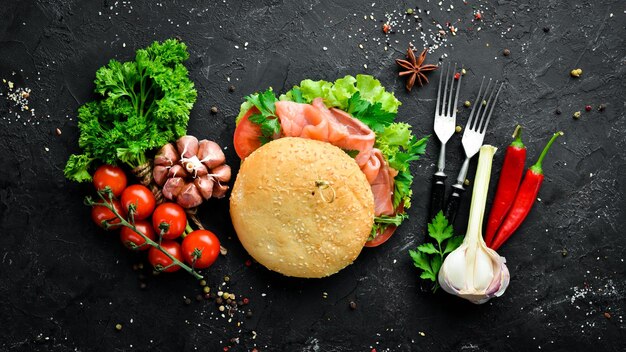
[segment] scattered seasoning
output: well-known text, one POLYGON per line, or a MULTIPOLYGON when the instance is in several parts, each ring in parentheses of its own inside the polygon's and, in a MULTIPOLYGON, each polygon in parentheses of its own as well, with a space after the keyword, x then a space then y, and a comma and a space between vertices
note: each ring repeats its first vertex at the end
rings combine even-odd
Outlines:
POLYGON ((550 27, 546 26, 544 28, 543 26, 543 30, 546 34, 547 33, 550 31, 550 27))
POLYGON ((560 109, 557 108, 555 111, 555 112, 557 115, 561 115, 561 113, 562 113, 560 109))
POLYGON ((598 111, 603 112, 606 108, 607 107, 603 104, 600 104, 598 107, 598 111))
POLYGON ((586 111, 588 112, 592 110, 592 106, 590 105, 586 105, 585 108, 586 111))
POLYGON ((485 100, 483 100, 482 103, 483 106, 486 106, 487 105, 487 101, 485 100))
POLYGON ((608 312, 604 312, 604 314, 603 314, 606 319, 611 319, 611 314, 608 312))
POLYGON ((457 72, 456 74, 455 72, 454 78, 455 80, 459 80, 461 76, 461 74, 457 72))
POLYGON ((246 313, 246 318, 251 318, 253 315, 252 311, 250 310, 249 309, 246 313))
POLYGON ((460 133, 462 131, 462 127, 459 125, 458 124, 455 128, 455 132, 458 133, 460 133))
POLYGON ((218 309, 220 312, 224 312, 225 310, 225 309, 224 305, 220 305, 218 308, 218 309))
POLYGON ((350 309, 352 310, 356 310, 357 306, 357 305, 354 301, 350 301, 349 304, 350 309))
POLYGON ((482 18, 482 14, 480 12, 476 12, 474 15, 474 19, 478 21, 480 21, 482 18))
POLYGON ((118 323, 115 325, 115 328, 117 331, 121 331, 123 327, 122 324, 118 323))
POLYGON ((250 304, 249 303, 249 299, 247 298, 243 298, 243 300, 242 300, 244 305, 250 304))
POLYGON ((511 54, 510 49, 504 49, 503 51, 503 55, 505 56, 509 56, 511 54))
POLYGON ((582 69, 578 68, 570 71, 570 75, 573 77, 577 78, 581 76, 583 72, 582 69))
POLYGON ((228 87, 228 91, 231 92, 231 93, 235 91, 235 86, 233 85, 231 85, 228 87))
POLYGON ((147 287, 146 283, 142 282, 141 282, 139 286, 139 288, 143 290, 147 288, 147 287))
POLYGON ((192 302, 193 301, 189 298, 187 296, 184 300, 184 302, 186 305, 190 305, 192 302))
POLYGON ((218 297, 215 299, 215 303, 218 305, 221 305, 223 303, 223 299, 222 297, 218 297))
POLYGON ((471 106, 471 102, 467 100, 464 102, 464 106, 466 107, 470 107, 471 106))
POLYGON ((201 301, 203 300, 203 296, 202 294, 198 294, 197 296, 196 294, 196 301, 201 301))
POLYGON ((210 292, 210 287, 208 286, 204 286, 203 289, 203 291, 205 294, 210 292))
POLYGON ((410 46, 407 50, 407 60, 397 59, 395 61, 403 70, 398 73, 400 77, 404 76, 408 77, 405 87, 410 93, 417 79, 418 84, 421 86, 429 82, 425 74, 427 72, 436 70, 439 66, 431 64, 424 64, 424 63, 428 49, 424 49, 418 57, 415 56, 413 50, 410 46))
POLYGON ((463 75, 466 75, 467 72, 465 68, 464 67, 461 71, 462 76, 463 75))
POLYGON ((200 283, 199 281, 200 286, 207 286, 207 284, 206 280, 202 279, 201 281, 200 279, 200 283))
POLYGON ((219 109, 215 106, 212 106, 210 110, 212 114, 217 114, 218 110, 219 109))
POLYGON ((573 118, 578 119, 581 117, 581 112, 579 111, 577 111, 573 113, 573 118))
POLYGON ((62 135, 62 131, 58 128, 56 128, 55 131, 56 135, 58 136, 62 135))
POLYGON ((390 32, 391 28, 391 27, 388 23, 384 23, 382 27, 382 32, 386 34, 390 32))
POLYGON ((562 249, 561 253, 563 257, 565 257, 569 254, 568 253, 567 249, 563 248, 565 249, 562 249))
POLYGON ((412 15, 414 12, 413 8, 409 8, 406 10, 406 14, 408 15, 412 15))
POLYGON ((470 184, 470 180, 469 179, 465 179, 464 184, 465 186, 469 186, 470 184))
POLYGON ((229 282, 230 281, 230 277, 229 276, 225 276, 224 279, 225 282, 229 282))

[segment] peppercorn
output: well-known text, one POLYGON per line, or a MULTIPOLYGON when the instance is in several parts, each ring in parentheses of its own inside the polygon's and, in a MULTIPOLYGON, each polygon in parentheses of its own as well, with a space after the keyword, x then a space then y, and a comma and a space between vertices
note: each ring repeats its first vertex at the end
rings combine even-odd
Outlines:
POLYGON ((144 264, 143 263, 139 263, 138 265, 138 269, 142 270, 144 268, 144 264))
POLYGON ((218 112, 218 108, 216 106, 212 106, 210 110, 212 114, 216 114, 218 112))
POLYGON ((470 107, 471 106, 471 102, 466 100, 464 103, 465 108, 466 107, 470 107))
POLYGON ((556 114, 559 115, 562 113, 560 109, 557 108, 555 111, 556 114))
POLYGON ((406 10, 406 14, 411 15, 415 12, 414 11, 413 8, 409 8, 406 10))
POLYGON ((203 288, 203 292, 205 293, 209 293, 210 291, 210 287, 208 286, 204 286, 203 288))
POLYGON ((249 309, 246 313, 246 318, 251 318, 253 315, 252 311, 250 310, 249 309))
POLYGON ((503 55, 505 56, 509 56, 511 54, 510 49, 504 49, 503 51, 503 55))
POLYGON ((563 249, 561 252, 562 256, 565 257, 569 254, 568 253, 567 249, 563 249))
POLYGON ((550 31, 550 27, 546 26, 547 27, 543 27, 543 31, 546 33, 548 33, 550 31))
POLYGON ((187 297, 188 298, 185 298, 184 302, 187 306, 188 305, 192 303, 191 299, 187 297))
POLYGON ((606 107, 604 104, 600 104, 598 108, 598 111, 602 112, 603 111, 607 108, 606 107))
POLYGON ((247 298, 243 298, 243 302, 245 305, 249 304, 249 299, 247 298))
POLYGON ((455 127, 455 132, 458 133, 460 133, 462 131, 462 127, 458 125, 455 127))
POLYGON ((234 85, 230 85, 228 89, 231 93, 235 91, 235 87, 234 85))
POLYGON ((218 308, 219 311, 221 312, 225 311, 225 307, 222 305, 221 304, 218 308))
POLYGON ((590 105, 586 105, 585 108, 586 111, 588 112, 592 110, 592 106, 590 105))
POLYGON ((483 100, 482 103, 483 106, 486 106, 487 105, 487 101, 485 100, 483 100))
POLYGON ((349 305, 350 309, 355 310, 357 308, 357 304, 353 301, 352 301, 348 303, 350 304, 349 305))
POLYGON ((118 331, 121 331, 123 327, 122 324, 119 323, 115 325, 115 329, 118 331))
POLYGON ((608 312, 604 312, 604 314, 603 314, 606 319, 611 319, 611 314, 608 312))
POLYGON ((226 304, 229 305, 231 304, 232 300, 230 299, 226 299, 226 304))
POLYGON ((570 71, 570 74, 571 76, 576 78, 581 76, 583 72, 582 69, 578 68, 579 69, 574 69, 570 71))
POLYGON ((56 128, 55 132, 57 136, 60 136, 62 133, 61 129, 57 128, 56 128))
POLYGON ((462 76, 463 75, 466 75, 467 72, 466 69, 463 68, 461 71, 462 76))
POLYGON ((206 280, 203 279, 199 281, 200 286, 206 286, 207 284, 206 280))
POLYGON ((215 300, 215 303, 219 305, 223 303, 223 299, 221 297, 217 297, 215 300))
POLYGON ((231 301, 230 304, 230 306, 234 308, 235 307, 237 306, 237 302, 233 301, 231 301))
POLYGON ((470 183, 469 179, 465 179, 464 184, 465 186, 469 186, 470 184, 470 183))
POLYGON ((225 282, 229 282, 230 281, 230 277, 229 276, 225 276, 224 279, 225 282))
POLYGON ((581 117, 581 112, 579 111, 577 111, 573 113, 573 118, 578 119, 581 117))

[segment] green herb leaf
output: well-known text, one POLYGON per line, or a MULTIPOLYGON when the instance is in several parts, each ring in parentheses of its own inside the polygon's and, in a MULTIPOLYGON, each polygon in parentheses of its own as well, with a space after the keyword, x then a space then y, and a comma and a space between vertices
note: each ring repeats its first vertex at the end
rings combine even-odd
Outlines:
POLYGON ((453 236, 453 228, 441 210, 428 225, 429 236, 438 242, 436 243, 428 242, 418 246, 416 250, 410 250, 409 253, 416 267, 422 270, 420 276, 422 279, 434 281, 433 292, 438 288, 437 276, 446 255, 460 246, 464 238, 463 236, 453 236))
POLYGON ((261 143, 264 144, 274 139, 280 132, 280 124, 279 120, 275 114, 275 104, 277 100, 273 90, 270 88, 264 92, 250 95, 246 97, 247 101, 259 110, 260 113, 249 116, 249 121, 250 121, 260 126, 262 134, 260 138, 261 143))
POLYGON ((375 132, 382 132, 385 128, 387 126, 393 123, 396 113, 388 112, 382 109, 382 103, 372 103, 362 98, 358 91, 349 98, 347 112, 364 123, 375 132))
POLYGON ((161 43, 155 42, 148 48, 138 50, 134 61, 123 63, 113 60, 96 72, 95 90, 103 99, 89 102, 79 108, 78 125, 80 129, 79 146, 83 149, 84 155, 70 157, 64 172, 67 178, 77 181, 86 181, 91 178, 86 177, 91 161, 96 160, 109 164, 125 163, 134 167, 146 162, 146 152, 164 145, 186 134, 190 111, 196 100, 197 93, 183 63, 188 57, 186 44, 170 39, 161 43))

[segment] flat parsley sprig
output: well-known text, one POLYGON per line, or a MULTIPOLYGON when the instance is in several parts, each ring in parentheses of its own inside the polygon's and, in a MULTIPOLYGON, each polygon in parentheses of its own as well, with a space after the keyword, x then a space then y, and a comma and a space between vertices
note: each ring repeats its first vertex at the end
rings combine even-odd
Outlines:
POLYGON ((246 100, 260 112, 249 116, 250 121, 260 126, 262 134, 260 138, 261 143, 264 144, 269 142, 275 138, 280 132, 280 122, 275 111, 275 104, 277 99, 272 89, 270 88, 264 92, 247 96, 246 100))
POLYGON ((440 268, 446 255, 460 246, 463 241, 464 236, 454 236, 453 227, 448 221, 441 210, 428 225, 428 235, 437 242, 436 243, 428 242, 418 246, 416 250, 410 250, 409 253, 413 260, 415 266, 423 271, 419 276, 425 280, 430 280, 434 282, 433 287, 433 293, 439 286, 437 279, 440 268))

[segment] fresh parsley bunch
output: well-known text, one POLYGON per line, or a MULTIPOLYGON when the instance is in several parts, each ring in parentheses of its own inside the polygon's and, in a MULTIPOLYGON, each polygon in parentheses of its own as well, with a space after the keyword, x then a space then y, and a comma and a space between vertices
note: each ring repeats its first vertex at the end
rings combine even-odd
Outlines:
POLYGON ((96 72, 95 91, 104 99, 88 102, 79 108, 78 125, 80 129, 79 145, 83 150, 83 154, 70 156, 64 171, 65 176, 69 179, 80 182, 92 180, 88 170, 94 161, 110 164, 124 163, 134 168, 147 162, 146 151, 160 147, 186 134, 190 111, 196 101, 197 93, 183 63, 189 56, 186 45, 174 39, 168 39, 161 43, 155 42, 147 48, 138 50, 134 61, 123 63, 113 60, 96 72))
POLYGON ((430 238, 434 239, 435 243, 431 242, 427 242, 417 247, 417 250, 410 250, 409 253, 413 260, 415 266, 422 270, 420 277, 425 280, 430 280, 434 282, 433 287, 433 293, 439 286, 437 278, 441 266, 446 255, 460 246, 465 236, 454 236, 453 227, 448 221, 441 210, 428 225, 428 234, 430 238))

